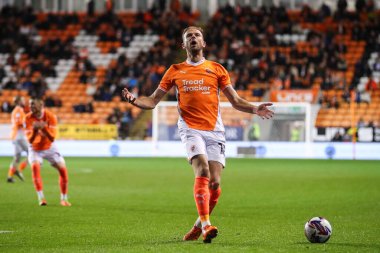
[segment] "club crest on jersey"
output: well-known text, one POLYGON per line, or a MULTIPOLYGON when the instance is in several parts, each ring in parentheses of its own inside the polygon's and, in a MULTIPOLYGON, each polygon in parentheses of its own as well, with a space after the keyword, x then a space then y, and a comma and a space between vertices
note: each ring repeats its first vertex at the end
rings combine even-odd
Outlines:
POLYGON ((194 152, 196 148, 195 144, 194 146, 193 144, 190 149, 191 149, 191 152, 194 152))

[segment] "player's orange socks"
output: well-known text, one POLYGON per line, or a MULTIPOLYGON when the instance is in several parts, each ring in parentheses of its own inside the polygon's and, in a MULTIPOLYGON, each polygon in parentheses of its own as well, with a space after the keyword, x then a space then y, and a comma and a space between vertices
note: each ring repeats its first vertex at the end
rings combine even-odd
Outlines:
POLYGON ((19 170, 21 172, 25 169, 27 165, 27 161, 24 161, 20 163, 19 170))
POLYGON ((36 191, 42 191, 43 186, 42 181, 40 174, 40 164, 37 162, 32 164, 32 175, 33 181, 36 191))
POLYGON ((60 175, 59 178, 59 182, 60 186, 61 194, 67 194, 67 188, 68 190, 67 184, 68 186, 68 175, 67 170, 64 166, 64 168, 61 168, 58 170, 60 175))
POLYGON ((198 212, 200 218, 202 223, 207 222, 209 222, 209 206, 210 194, 208 186, 209 182, 209 178, 205 177, 197 177, 195 178, 194 189, 194 197, 196 204, 198 212))
MULTIPOLYGON (((210 215, 217 203, 220 195, 221 195, 221 189, 219 185, 216 190, 212 189, 214 188, 213 185, 211 185, 209 189, 210 195, 209 205, 209 209, 210 215)), ((194 225, 195 226, 201 229, 202 225, 200 218, 198 217, 194 225)), ((212 184, 214 183, 210 183, 212 184)))
POLYGON ((9 168, 8 175, 9 178, 13 177, 14 173, 15 175, 16 169, 16 168, 12 166, 9 168))
POLYGON ((210 215, 212 211, 216 205, 218 201, 219 197, 221 194, 221 189, 218 185, 218 188, 215 190, 211 188, 209 189, 210 193, 209 209, 210 213, 210 215))

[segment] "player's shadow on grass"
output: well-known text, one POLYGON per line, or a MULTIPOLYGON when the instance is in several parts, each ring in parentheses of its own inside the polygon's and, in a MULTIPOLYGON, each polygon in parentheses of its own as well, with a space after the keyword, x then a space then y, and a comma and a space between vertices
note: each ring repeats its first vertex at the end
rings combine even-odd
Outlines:
MULTIPOLYGON (((380 244, 370 243, 360 243, 342 242, 327 242, 325 245, 340 246, 344 247, 359 248, 373 248, 378 249, 380 248, 380 244)), ((324 244, 315 243, 303 242, 298 242, 294 244, 309 246, 316 245, 316 247, 319 245, 324 245, 324 244)))
MULTIPOLYGON (((178 238, 178 239, 167 240, 163 241, 159 241, 146 243, 147 242, 141 243, 144 245, 170 245, 170 244, 175 245, 204 245, 206 244, 202 242, 202 239, 200 239, 196 241, 183 241, 182 238, 178 238)), ((252 242, 243 242, 235 243, 227 242, 220 240, 216 240, 211 243, 211 244, 215 244, 222 245, 225 247, 232 246, 237 246, 252 247, 256 246, 259 244, 252 242)))
MULTIPOLYGON (((132 244, 139 245, 153 245, 157 246, 162 245, 206 245, 202 242, 202 238, 196 241, 183 241, 182 238, 171 238, 173 239, 159 241, 139 242, 135 242, 132 244)), ((233 243, 220 240, 216 240, 211 244, 217 244, 225 246, 238 246, 236 245, 247 247, 253 247, 258 245, 258 243, 256 242, 245 242, 233 243)))

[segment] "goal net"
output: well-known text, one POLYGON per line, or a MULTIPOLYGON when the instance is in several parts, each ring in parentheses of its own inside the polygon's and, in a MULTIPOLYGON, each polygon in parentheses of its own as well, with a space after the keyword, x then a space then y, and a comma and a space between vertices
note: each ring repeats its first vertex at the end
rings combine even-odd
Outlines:
MULTIPOLYGON (((275 103, 271 108, 275 113, 274 119, 268 120, 264 120, 256 115, 241 112, 233 108, 229 102, 222 102, 220 105, 222 118, 226 131, 226 139, 230 141, 283 141, 306 142, 310 142, 312 125, 311 118, 311 107, 309 103, 275 103)), ((180 139, 177 128, 177 123, 179 115, 177 107, 177 102, 164 101, 159 103, 153 111, 153 116, 152 135, 153 141, 179 141, 180 139)), ((251 103, 257 105, 259 103, 251 103)))

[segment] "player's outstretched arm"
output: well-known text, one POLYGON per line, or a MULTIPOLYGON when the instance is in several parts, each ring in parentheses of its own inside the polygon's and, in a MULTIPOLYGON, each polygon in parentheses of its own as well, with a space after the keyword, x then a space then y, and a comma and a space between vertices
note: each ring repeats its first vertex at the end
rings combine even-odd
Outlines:
POLYGON ((157 88, 153 93, 151 96, 147 97, 143 96, 136 98, 133 94, 129 92, 127 88, 122 89, 122 95, 125 100, 133 105, 142 109, 154 109, 155 107, 160 101, 166 93, 162 90, 157 88))
POLYGON ((233 87, 230 86, 223 90, 223 92, 230 102, 234 108, 240 111, 247 112, 247 113, 256 114, 262 118, 263 119, 269 119, 273 117, 274 113, 274 112, 267 108, 268 106, 272 106, 272 103, 265 103, 258 105, 260 106, 255 106, 251 104, 247 101, 239 96, 233 87))

